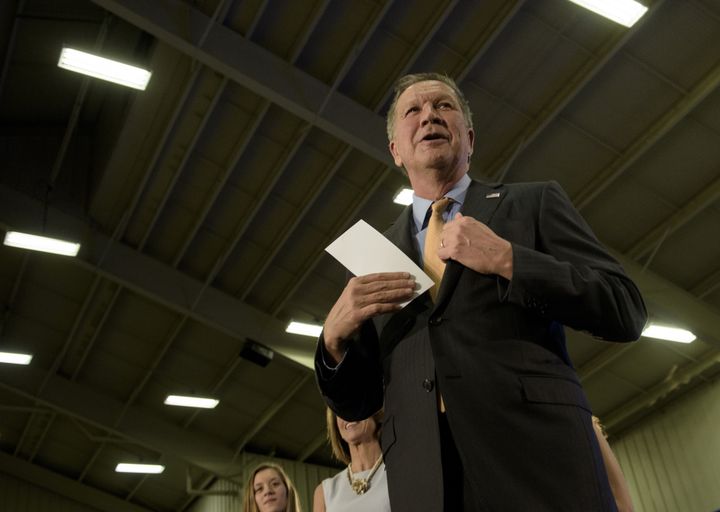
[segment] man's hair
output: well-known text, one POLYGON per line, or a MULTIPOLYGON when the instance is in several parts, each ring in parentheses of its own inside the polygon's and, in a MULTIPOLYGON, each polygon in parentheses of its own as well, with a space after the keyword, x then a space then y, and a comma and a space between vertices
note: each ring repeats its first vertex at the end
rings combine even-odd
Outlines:
POLYGON ((409 87, 419 82, 430 81, 439 81, 450 87, 454 94, 459 104, 468 129, 472 129, 472 113, 468 102, 462 92, 453 79, 444 74, 430 72, 425 73, 420 73, 404 75, 397 80, 394 85, 394 96, 387 113, 386 129, 389 142, 393 139, 395 120, 395 112, 398 100, 401 94, 409 87))
MULTIPOLYGON (((334 457, 345 464, 350 464, 350 451, 348 443, 341 437, 336 420, 336 414, 328 407, 326 411, 327 435, 334 457)), ((382 409, 372 416, 375 422, 375 431, 374 435, 376 439, 379 439, 384 410, 382 409)))

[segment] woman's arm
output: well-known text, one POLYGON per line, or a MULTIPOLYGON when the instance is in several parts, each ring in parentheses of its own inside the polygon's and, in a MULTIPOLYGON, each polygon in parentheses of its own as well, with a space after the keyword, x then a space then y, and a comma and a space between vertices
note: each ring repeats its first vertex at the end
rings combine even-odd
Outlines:
POLYGON ((313 512, 325 512, 326 510, 325 505, 323 487, 321 482, 316 488, 314 492, 313 501, 313 512))
POLYGON ((593 427, 598 441, 613 495, 615 499, 618 512, 634 512, 631 497, 628 486, 621 468, 609 444, 606 439, 599 420, 593 415, 593 427))

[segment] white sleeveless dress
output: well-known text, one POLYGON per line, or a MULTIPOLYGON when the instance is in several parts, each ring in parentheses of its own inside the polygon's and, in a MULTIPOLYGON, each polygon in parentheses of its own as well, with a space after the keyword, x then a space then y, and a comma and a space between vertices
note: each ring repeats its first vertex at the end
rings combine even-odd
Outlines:
MULTIPOLYGON (((321 481, 325 500, 326 512, 390 512, 390 507, 385 466, 384 461, 379 467, 370 482, 370 487, 366 493, 358 495, 351 489, 346 469, 331 478, 321 481)), ((370 470, 354 473, 355 478, 364 478, 369 475, 370 470)))

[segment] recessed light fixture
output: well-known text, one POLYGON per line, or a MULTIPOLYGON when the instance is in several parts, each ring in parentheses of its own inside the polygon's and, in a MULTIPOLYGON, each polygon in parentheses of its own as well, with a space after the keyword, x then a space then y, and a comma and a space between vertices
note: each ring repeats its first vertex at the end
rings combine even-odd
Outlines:
POLYGON ((634 0, 569 0, 572 2, 629 28, 636 23, 639 18, 643 16, 648 9, 647 7, 634 0))
POLYGON ((155 464, 148 464, 126 463, 118 463, 115 468, 115 472, 126 473, 159 474, 163 472, 165 468, 163 465, 155 464))
POLYGON ((305 323, 301 322, 291 321, 287 327, 285 332, 296 334, 308 336, 317 338, 321 334, 322 330, 322 325, 313 324, 305 323))
POLYGON ((220 400, 194 396, 172 395, 168 395, 164 402, 167 405, 210 409, 215 408, 218 404, 220 400))
POLYGON ((395 195, 393 199, 394 203, 402 205, 408 205, 412 204, 413 190, 409 188, 401 188, 395 195))
POLYGON ((145 90, 152 74, 150 71, 137 67, 71 48, 62 48, 58 65, 59 67, 90 76, 140 90, 145 90))
POLYGON ((690 343, 696 339, 696 336, 691 332, 687 330, 654 324, 650 324, 642 331, 642 336, 647 337, 683 343, 690 343))
POLYGON ((4 240, 4 245, 14 247, 68 256, 76 256, 80 248, 80 244, 59 239, 36 235, 15 231, 7 231, 4 240))
POLYGON ((0 352, 0 363, 14 364, 19 365, 28 365, 31 361, 33 356, 30 354, 18 353, 4 352, 0 352))

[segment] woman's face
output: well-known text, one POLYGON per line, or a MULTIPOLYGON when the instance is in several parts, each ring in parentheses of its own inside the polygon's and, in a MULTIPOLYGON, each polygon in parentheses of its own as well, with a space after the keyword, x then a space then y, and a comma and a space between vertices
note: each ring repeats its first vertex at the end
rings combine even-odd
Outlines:
POLYGON ((282 512, 286 511, 288 498, 287 489, 280 474, 274 468, 266 468, 256 473, 253 482, 254 496, 257 507, 260 512, 282 512))
POLYGON ((353 422, 348 422, 337 416, 336 420, 339 432, 343 440, 349 444, 359 444, 357 443, 372 441, 376 439, 376 430, 377 426, 374 419, 371 417, 361 421, 353 422))

